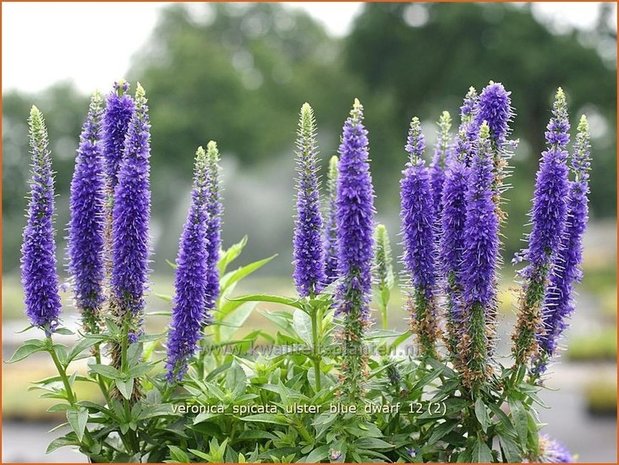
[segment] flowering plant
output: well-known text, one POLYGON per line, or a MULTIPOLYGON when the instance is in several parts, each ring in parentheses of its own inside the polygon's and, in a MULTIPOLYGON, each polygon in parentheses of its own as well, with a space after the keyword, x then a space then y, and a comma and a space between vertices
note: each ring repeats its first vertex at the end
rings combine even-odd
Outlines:
POLYGON ((472 87, 464 98, 458 132, 452 137, 450 114, 442 112, 432 163, 427 163, 421 121, 413 116, 404 150, 400 205, 403 273, 402 281, 411 328, 401 333, 389 330, 389 304, 396 280, 388 231, 376 221, 363 105, 356 99, 344 124, 339 152, 329 163, 326 210, 322 211, 315 113, 307 102, 301 108, 296 151, 298 174, 293 246, 295 297, 267 293, 233 296, 238 283, 267 264, 271 257, 231 270, 248 240, 221 249, 222 203, 218 147, 214 141, 196 151, 191 199, 176 258, 174 296, 159 296, 171 304, 169 331, 149 335, 145 329, 145 294, 149 282, 150 128, 145 90, 139 84, 132 97, 127 82, 119 82, 105 101, 98 93, 93 96, 80 139, 71 189, 71 218, 68 230, 68 271, 83 327, 75 334, 62 325, 54 229, 54 179, 43 114, 33 106, 29 120, 33 175, 21 254, 26 316, 42 336, 25 341, 10 360, 15 363, 37 352, 48 352, 59 374, 33 384, 45 397, 59 400, 49 411, 65 413, 69 432, 51 442, 48 451, 64 446, 76 447, 93 462, 473 462, 572 461, 569 451, 542 433, 536 410, 543 403, 538 395, 573 306, 572 290, 581 273, 582 237, 587 221, 589 136, 586 118, 582 116, 571 155, 568 149, 570 128, 564 91, 557 91, 536 181, 527 248, 516 257, 527 264, 521 269, 518 319, 513 336, 513 364, 501 365, 496 356, 501 229, 506 218, 501 206, 515 141, 510 140, 511 97, 501 84, 491 82, 478 96, 472 87), (264 313, 278 331, 242 331, 245 322, 261 301, 282 309, 264 313), (101 402, 78 398, 75 384, 94 383, 101 390, 101 402), (74 335, 75 344, 68 347, 54 340, 57 334, 74 335), (372 307, 380 312, 381 329, 372 329, 372 307), (79 359, 87 359, 87 372, 77 369, 79 359))

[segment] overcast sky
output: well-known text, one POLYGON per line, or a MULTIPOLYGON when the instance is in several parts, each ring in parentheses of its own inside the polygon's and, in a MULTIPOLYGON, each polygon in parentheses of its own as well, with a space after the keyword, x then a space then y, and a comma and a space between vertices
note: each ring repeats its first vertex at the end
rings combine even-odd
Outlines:
MULTIPOLYGON (((161 9, 166 3, 116 2, 112 3, 20 3, 12 2, 2 4, 2 90, 17 89, 25 91, 39 91, 60 80, 72 80, 81 91, 90 92, 96 89, 105 89, 129 69, 131 58, 148 39, 161 9)), ((577 3, 538 3, 534 5, 535 14, 547 19, 559 29, 572 26, 588 28, 596 23, 598 3, 581 2, 577 3)), ((287 4, 294 8, 302 8, 322 22, 333 35, 343 35, 348 32, 355 17, 362 7, 361 3, 306 3, 287 4)))

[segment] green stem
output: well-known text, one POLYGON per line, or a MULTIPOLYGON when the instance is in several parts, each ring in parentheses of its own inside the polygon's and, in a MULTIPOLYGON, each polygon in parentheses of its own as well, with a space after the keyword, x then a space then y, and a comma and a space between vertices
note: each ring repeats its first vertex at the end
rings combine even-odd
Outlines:
POLYGON ((51 335, 47 337, 49 346, 48 351, 60 376, 64 386, 67 393, 67 400, 71 406, 75 406, 76 400, 74 393, 70 384, 67 376, 65 367, 61 363, 53 347, 53 343, 51 335))
POLYGON ((380 311, 381 315, 382 329, 387 331, 388 327, 388 320, 387 305, 383 305, 385 306, 381 306, 380 311))
MULTIPOLYGON (((107 387, 103 378, 99 373, 96 376, 99 387, 105 399, 107 405, 110 405, 110 398, 108 392, 107 387)), ((101 363, 100 343, 96 343, 94 350, 94 353, 96 364, 100 365, 101 363)))
POLYGON ((315 388, 318 393, 321 389, 321 370, 320 365, 321 361, 320 350, 320 324, 321 314, 319 306, 315 306, 310 303, 311 307, 311 319, 313 342, 313 361, 315 377, 315 388))

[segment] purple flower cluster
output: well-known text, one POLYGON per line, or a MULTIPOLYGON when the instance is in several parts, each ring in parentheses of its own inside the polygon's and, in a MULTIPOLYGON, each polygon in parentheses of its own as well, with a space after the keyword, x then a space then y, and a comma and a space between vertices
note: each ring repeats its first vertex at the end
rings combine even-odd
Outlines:
POLYGON ((99 93, 95 93, 92 98, 87 118, 83 126, 71 184, 70 203, 70 217, 68 243, 69 272, 73 280, 76 304, 81 313, 85 329, 91 333, 98 332, 98 323, 99 313, 104 300, 103 290, 104 268, 103 264, 105 184, 103 160, 100 147, 102 108, 103 101, 99 93))
POLYGON ((567 198, 567 207, 568 211, 565 227, 557 253, 554 257, 544 304, 542 318, 542 329, 538 336, 538 341, 540 352, 536 365, 536 370, 538 374, 546 369, 546 363, 556 351, 558 340, 566 327, 568 318, 574 310, 572 299, 573 285, 581 278, 580 264, 582 260, 582 236, 586 228, 588 217, 588 185, 590 161, 590 139, 587 120, 583 114, 578 127, 575 149, 571 162, 571 168, 575 179, 569 183, 569 192, 567 198))
POLYGON ((372 279, 374 215, 374 194, 368 160, 368 144, 367 131, 363 124, 363 108, 357 99, 343 129, 342 141, 339 148, 340 159, 337 187, 338 266, 339 274, 343 279, 338 291, 339 301, 338 311, 347 315, 351 310, 351 306, 357 306, 361 317, 365 319, 368 317, 368 303, 372 279))
POLYGON ((313 111, 309 104, 305 103, 301 109, 296 146, 297 150, 296 154, 298 175, 296 183, 297 190, 295 223, 293 244, 294 266, 294 278, 297 290, 300 296, 304 297, 313 296, 320 293, 325 281, 325 267, 322 237, 323 223, 320 208, 320 202, 317 172, 317 150, 315 121, 313 111))
POLYGON ((339 160, 336 155, 330 158, 327 180, 328 196, 328 209, 325 227, 324 247, 325 259, 325 285, 329 285, 338 279, 338 273, 337 222, 337 192, 338 164, 339 160))
POLYGON ((566 216, 566 199, 568 191, 568 170, 566 165, 568 154, 566 147, 569 141, 569 124, 564 93, 559 88, 554 106, 553 115, 548 125, 546 140, 549 146, 542 154, 540 166, 537 175, 532 210, 530 214, 532 221, 532 229, 529 239, 529 246, 525 256, 530 264, 525 271, 525 276, 531 277, 547 266, 551 255, 558 245, 564 225, 566 216))
POLYGON ((340 156, 337 183, 337 220, 338 274, 340 278, 336 294, 336 313, 343 316, 343 326, 340 335, 343 347, 343 355, 340 368, 341 384, 340 395, 350 402, 358 403, 362 396, 363 386, 368 376, 367 357, 363 352, 363 344, 364 332, 369 322, 369 304, 372 282, 374 215, 374 192, 369 168, 367 131, 363 124, 363 107, 356 98, 349 118, 345 121, 339 152, 340 156))
POLYGON ((466 196, 466 217, 464 233, 464 249, 462 269, 463 296, 466 307, 471 307, 476 304, 486 307, 494 304, 495 295, 494 276, 497 264, 499 247, 498 230, 498 220, 495 214, 491 188, 493 180, 492 152, 490 147, 488 132, 490 127, 486 124, 482 124, 480 131, 480 137, 478 152, 472 162, 468 183, 469 187, 466 196))
POLYGON ((535 461, 542 463, 574 463, 574 458, 567 448, 561 443, 545 434, 541 434, 539 437, 539 450, 535 461))
POLYGON ((425 145, 419 119, 415 116, 411 122, 405 149, 410 157, 400 183, 401 189, 401 208, 400 213, 404 252, 403 261, 405 269, 411 280, 412 291, 410 301, 413 331, 417 334, 422 352, 427 355, 433 355, 435 351, 435 344, 437 337, 437 321, 435 295, 436 277, 435 255, 436 251, 435 226, 436 211, 433 201, 430 173, 422 157, 425 145))
POLYGON ((144 303, 143 297, 148 273, 149 249, 150 187, 149 175, 150 141, 150 129, 147 102, 143 88, 138 84, 135 96, 136 108, 127 133, 123 158, 118 174, 118 183, 116 187, 113 214, 113 264, 111 281, 114 303, 121 315, 130 312, 135 316, 142 311, 144 303))
POLYGON ((172 382, 181 380, 187 369, 188 360, 194 353, 202 333, 202 328, 207 318, 207 276, 209 272, 207 226, 208 219, 207 200, 209 196, 207 154, 201 146, 196 152, 192 201, 180 240, 175 281, 175 295, 171 328, 168 334, 166 367, 168 381, 172 382))
POLYGON ((21 271, 26 313, 33 325, 42 328, 48 336, 57 328, 61 307, 60 297, 58 291, 58 277, 56 272, 55 233, 53 224, 54 210, 54 183, 47 131, 43 117, 39 109, 33 106, 28 120, 32 158, 30 192, 30 197, 27 212, 27 222, 23 232, 23 241, 21 251, 21 271))
POLYGON ((492 150, 489 135, 489 126, 484 122, 480 128, 478 147, 470 168, 466 198, 466 216, 464 234, 464 247, 461 279, 465 326, 468 337, 463 339, 462 346, 463 358, 466 362, 465 382, 475 386, 486 378, 488 370, 488 357, 492 350, 491 346, 493 327, 493 320, 496 304, 496 280, 495 275, 499 257, 499 221, 493 200, 492 184, 494 179, 492 150))
POLYGON ((118 174, 123 156, 125 145, 126 134, 135 109, 134 99, 127 93, 129 89, 129 83, 125 81, 121 81, 114 84, 114 90, 108 97, 103 122, 102 150, 108 182, 110 183, 111 188, 114 188, 118 182, 118 174))
POLYGON ((490 134, 490 138, 495 148, 500 150, 506 142, 509 131, 509 123, 513 117, 513 113, 510 96, 511 92, 507 92, 501 83, 495 83, 491 81, 483 90, 479 98, 475 120, 476 126, 479 128, 484 121, 488 123, 490 134))
POLYGON ((410 159, 403 173, 403 177, 400 183, 401 189, 401 208, 400 212, 404 250, 403 263, 407 272, 410 276, 413 287, 420 290, 427 298, 431 298, 434 293, 436 281, 436 272, 434 258, 435 254, 434 223, 434 215, 433 200, 430 174, 423 158, 425 147, 424 138, 419 119, 415 117, 411 120, 406 147, 410 159))
POLYGON ((530 215, 532 219, 532 230, 530 234, 528 248, 523 254, 528 263, 521 273, 525 280, 520 312, 514 336, 513 353, 518 363, 522 365, 526 363, 531 355, 536 352, 536 336, 541 332, 542 305, 544 297, 546 280, 551 267, 552 258, 559 245, 564 228, 567 213, 568 179, 567 159, 568 155, 566 146, 569 141, 569 125, 566 100, 563 91, 558 89, 553 109, 553 115, 547 127, 546 136, 548 149, 543 152, 537 176, 532 209, 530 215))

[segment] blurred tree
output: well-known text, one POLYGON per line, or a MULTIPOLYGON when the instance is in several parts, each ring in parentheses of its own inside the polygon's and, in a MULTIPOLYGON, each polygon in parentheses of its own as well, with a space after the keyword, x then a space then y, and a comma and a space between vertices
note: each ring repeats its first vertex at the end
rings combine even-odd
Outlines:
MULTIPOLYGON (((594 151, 591 199, 594 213, 600 216, 612 216, 615 212, 616 186, 615 182, 616 60, 605 61, 595 50, 596 41, 585 40, 592 34, 570 30, 562 34, 553 34, 531 14, 531 4, 524 7, 502 4, 376 4, 368 3, 355 22, 351 33, 345 40, 344 54, 351 72, 362 77, 368 90, 391 107, 385 112, 367 110, 369 131, 390 135, 373 140, 374 152, 381 153, 381 164, 375 168, 391 166, 388 176, 391 180, 404 161, 402 149, 407 122, 414 113, 428 122, 435 121, 444 107, 457 115, 461 100, 470 84, 479 90, 491 80, 502 83, 512 92, 512 103, 516 110, 513 136, 521 139, 521 147, 513 161, 516 167, 512 181, 519 188, 509 192, 510 204, 509 249, 519 248, 518 233, 529 205, 533 177, 539 154, 544 146, 544 132, 550 113, 551 99, 558 86, 562 86, 568 94, 573 123, 583 111, 594 121, 594 151)), ((608 9, 601 9, 601 23, 608 24, 608 9)))
POLYGON ((190 170, 195 146, 214 138, 225 153, 236 156, 245 163, 254 163, 287 152, 294 139, 298 111, 305 100, 310 101, 315 108, 320 126, 343 120, 355 94, 349 78, 338 64, 339 46, 319 24, 303 12, 293 11, 275 4, 232 5, 220 3, 209 5, 174 5, 165 10, 145 53, 141 54, 129 74, 130 80, 140 80, 148 92, 149 98, 154 103, 151 114, 153 129, 153 167, 183 171, 183 178, 190 170))
MULTIPOLYGON (((298 110, 308 100, 316 111, 323 162, 337 149, 341 127, 354 96, 360 98, 365 107, 380 220, 397 229, 398 182, 405 159, 403 149, 408 123, 413 113, 421 117, 430 144, 434 136, 436 120, 444 108, 457 120, 459 104, 470 84, 480 89, 492 78, 510 88, 516 113, 513 136, 521 139, 512 180, 517 189, 510 190, 509 253, 520 246, 519 238, 530 202, 533 179, 555 88, 562 85, 569 97, 573 122, 583 110, 589 115, 593 136, 592 210, 597 217, 615 215, 615 86, 616 60, 609 8, 601 8, 596 30, 555 33, 534 18, 530 8, 499 4, 366 4, 343 41, 329 36, 322 26, 305 13, 276 4, 172 4, 163 11, 151 39, 136 56, 126 78, 143 83, 151 106, 154 234, 165 258, 173 258, 184 213, 180 199, 190 186, 192 160, 197 146, 217 139, 225 161, 239 159, 244 167, 234 175, 243 188, 226 185, 226 198, 230 203, 226 215, 226 244, 251 229, 252 238, 272 236, 272 242, 251 242, 258 256, 289 246, 292 208, 291 191, 292 154, 298 110), (278 190, 260 193, 263 211, 247 212, 257 204, 240 205, 253 188, 282 183, 278 190)), ((12 92, 3 97, 3 238, 4 270, 9 271, 18 264, 28 168, 26 120, 31 103, 39 105, 47 119, 57 175, 59 238, 69 215, 66 200, 80 127, 87 110, 87 99, 68 84, 58 84, 37 95, 12 92)))

